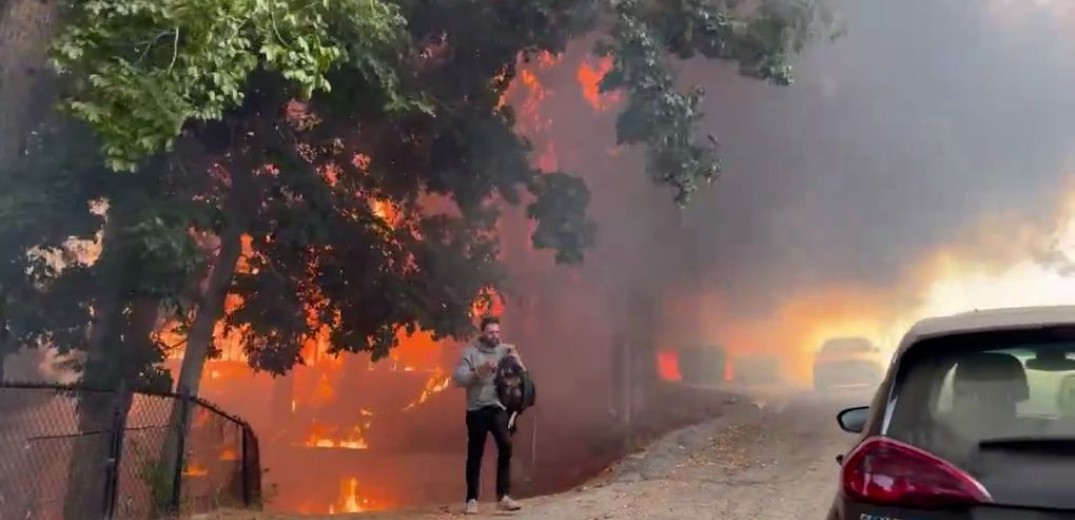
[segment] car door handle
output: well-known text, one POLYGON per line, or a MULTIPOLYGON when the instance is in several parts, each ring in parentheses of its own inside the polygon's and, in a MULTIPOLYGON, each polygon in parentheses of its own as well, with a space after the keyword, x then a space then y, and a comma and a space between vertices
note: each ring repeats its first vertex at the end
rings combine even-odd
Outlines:
POLYGON ((835 457, 835 459, 838 465, 842 465, 845 457, 845 455, 841 454, 840 454, 835 457))

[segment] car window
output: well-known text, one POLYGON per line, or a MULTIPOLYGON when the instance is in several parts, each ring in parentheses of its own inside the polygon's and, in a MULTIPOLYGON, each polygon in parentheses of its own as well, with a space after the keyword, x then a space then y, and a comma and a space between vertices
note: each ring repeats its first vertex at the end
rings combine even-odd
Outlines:
POLYGON ((873 352, 877 349, 867 340, 858 338, 840 338, 830 340, 824 343, 821 348, 821 353, 866 353, 873 352))
POLYGON ((894 386, 896 398, 886 433, 892 437, 925 449, 974 473, 986 471, 980 442, 1008 438, 1041 439, 1075 437, 1075 341, 1025 333, 1006 332, 930 340, 922 345, 912 345, 898 362, 899 370, 894 386))
MULTIPOLYGON (((1068 401, 1071 405, 1075 405, 1075 370, 1067 370, 1054 372, 1026 369, 1027 357, 1017 356, 1026 371, 1029 395, 1027 400, 1016 403, 1016 417, 1034 417, 1054 419, 1070 416, 1075 420, 1075 409, 1062 407, 1061 399, 1068 401)), ((936 413, 941 415, 951 412, 953 405, 953 384, 957 367, 953 366, 946 374, 938 395, 936 413)), ((1074 362, 1075 358, 1065 356, 1074 362)), ((1001 350, 992 352, 1005 352, 1001 350)))

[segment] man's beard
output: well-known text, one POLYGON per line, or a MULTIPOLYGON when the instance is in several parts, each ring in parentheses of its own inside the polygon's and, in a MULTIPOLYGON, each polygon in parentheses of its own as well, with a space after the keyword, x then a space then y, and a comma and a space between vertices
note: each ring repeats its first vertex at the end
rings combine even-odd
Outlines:
POLYGON ((481 339, 482 343, 489 347, 496 347, 499 342, 493 338, 487 337, 482 337, 481 339))

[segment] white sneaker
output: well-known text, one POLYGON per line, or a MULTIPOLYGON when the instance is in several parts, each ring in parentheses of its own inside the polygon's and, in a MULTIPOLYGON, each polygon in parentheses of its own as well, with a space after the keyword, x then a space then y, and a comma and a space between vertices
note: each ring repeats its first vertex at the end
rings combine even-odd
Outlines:
POLYGON ((521 505, 510 497, 505 495, 498 503, 498 509, 505 511, 517 511, 521 509, 521 505))
POLYGON ((474 515, 479 513, 479 504, 477 500, 472 499, 467 501, 465 505, 464 512, 465 515, 474 515))

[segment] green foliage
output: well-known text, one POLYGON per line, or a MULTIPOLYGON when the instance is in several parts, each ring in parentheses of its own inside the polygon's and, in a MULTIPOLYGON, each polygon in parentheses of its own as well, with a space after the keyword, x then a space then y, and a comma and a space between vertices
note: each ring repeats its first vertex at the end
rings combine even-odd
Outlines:
POLYGON ((683 205, 698 188, 699 182, 712 182, 722 169, 714 146, 695 143, 694 127, 703 115, 700 108, 703 92, 696 87, 685 94, 678 92, 675 80, 668 68, 663 48, 648 29, 647 25, 625 8, 621 8, 610 39, 599 46, 599 53, 613 56, 613 70, 600 81, 602 91, 624 89, 627 93, 627 105, 617 121, 617 139, 620 144, 642 144, 647 146, 647 170, 657 182, 672 186, 676 191, 676 201, 683 205))
POLYGON ((581 179, 559 172, 554 172, 537 177, 531 188, 536 200, 527 207, 527 216, 539 223, 532 237, 534 247, 540 249, 553 249, 556 253, 556 262, 564 264, 580 263, 584 257, 584 251, 595 242, 596 224, 586 215, 585 210, 589 205, 590 191, 581 179))
POLYGON ((142 481, 151 491, 152 505, 155 511, 165 511, 171 500, 173 487, 172 476, 168 472, 165 465, 138 442, 129 440, 129 456, 133 455, 142 463, 138 475, 142 481))
POLYGON ((627 92, 627 103, 617 122, 618 144, 644 145, 647 153, 647 170, 656 183, 674 188, 676 202, 683 206, 700 187, 715 180, 722 171, 717 142, 711 138, 706 143, 695 136, 695 127, 704 115, 700 108, 704 93, 697 87, 681 92, 666 56, 688 59, 700 53, 707 58, 733 61, 739 64, 741 73, 779 85, 788 85, 792 82, 790 58, 800 51, 821 23, 828 24, 831 19, 824 5, 808 0, 764 1, 753 14, 743 14, 738 3, 715 0, 611 0, 611 31, 596 46, 597 54, 613 57, 613 68, 600 82, 602 92, 621 90, 627 92))
POLYGON ((395 5, 378 0, 144 0, 89 0, 75 4, 72 22, 55 43, 55 64, 70 80, 70 94, 64 103, 74 116, 91 124, 102 140, 109 165, 116 170, 134 170, 143 158, 169 148, 189 121, 218 119, 242 102, 250 75, 259 67, 277 72, 294 84, 302 97, 331 88, 326 74, 342 60, 349 61, 382 84, 390 86, 397 84, 391 64, 382 57, 403 51, 402 30, 406 24, 395 5))
MULTIPOLYGON (((259 206, 246 231, 253 237, 249 271, 237 274, 233 289, 243 296, 243 304, 229 316, 229 322, 243 332, 246 350, 254 367, 280 374, 301 361, 300 346, 321 324, 333 324, 331 343, 336 351, 369 352, 376 358, 384 356, 395 345, 397 328, 419 326, 440 336, 463 335, 470 331, 469 311, 475 296, 483 289, 500 283, 495 235, 488 233, 494 221, 473 215, 469 218, 425 214, 416 201, 388 197, 384 190, 391 187, 341 159, 351 155, 347 149, 318 144, 317 135, 337 135, 322 129, 302 135, 279 130, 250 133, 247 145, 274 166, 274 175, 254 176, 248 189, 258 194, 259 206), (371 206, 370 199, 393 201, 396 215, 390 223, 371 206), (327 182, 318 165, 334 164, 340 171, 336 185, 327 182), (293 151, 305 146, 317 152, 303 159, 293 151), (357 190, 367 190, 370 198, 354 196, 357 190)), ((330 117, 322 125, 345 124, 330 117)))
MULTIPOLYGON (((87 310, 81 304, 73 283, 58 282, 58 261, 72 262, 73 254, 65 246, 69 239, 91 239, 101 224, 101 219, 90 212, 88 202, 101 197, 100 181, 107 173, 100 163, 96 145, 84 127, 50 119, 30 141, 28 153, 22 160, 0 174, 0 280, 1 326, 10 334, 11 346, 37 345, 40 341, 68 345, 83 329, 79 328, 88 318, 87 310)), ((81 272, 75 267, 67 280, 75 280, 81 272)))
POLYGON ((0 237, 4 245, 0 283, 5 299, 3 320, 15 348, 48 344, 62 353, 86 348, 91 326, 91 308, 99 307, 103 294, 119 294, 116 335, 110 338, 110 356, 90 360, 104 369, 86 380, 97 385, 115 385, 122 374, 132 384, 158 388, 170 386, 169 375, 157 367, 165 355, 148 337, 133 338, 127 333, 138 318, 153 319, 156 315, 143 310, 171 297, 189 282, 198 265, 205 261, 200 251, 182 247, 191 239, 187 230, 191 223, 181 205, 159 204, 170 193, 154 174, 124 179, 105 168, 89 127, 70 120, 51 120, 36 134, 26 158, 0 176, 0 237), (117 222, 133 214, 133 225, 122 227, 105 255, 90 266, 71 245, 70 239, 94 240, 106 220, 90 209, 94 201, 107 200, 123 211, 109 211, 109 221, 117 222))
MULTIPOLYGON (((161 313, 185 323, 215 256, 199 235, 252 237, 249 269, 237 273, 228 289, 244 301, 225 319, 240 332, 253 367, 281 374, 302 361, 300 347, 321 325, 331 325, 334 350, 384 356, 396 344, 396 330, 420 327, 440 337, 469 334, 472 304, 488 287, 501 287, 505 268, 499 261, 496 199, 522 205, 537 225, 531 239, 535 248, 554 250, 557 263, 581 263, 598 232, 586 213, 593 188, 566 172, 539 172, 530 166, 530 145, 516 134, 513 110, 498 103, 516 72, 518 56, 562 52, 571 40, 598 32, 598 53, 612 57, 613 67, 600 86, 627 94, 617 125, 617 142, 645 148, 648 173, 658 184, 671 187, 679 204, 721 172, 717 143, 696 137, 703 92, 682 88, 673 72, 674 60, 701 56, 736 63, 743 74, 783 86, 791 82, 789 62, 823 19, 812 0, 761 1, 749 9, 731 0, 538 0, 523 2, 424 0, 89 0, 74 4, 72 22, 55 43, 55 60, 65 79, 66 112, 91 127, 95 138, 76 141, 101 147, 106 165, 135 175, 108 174, 97 153, 69 149, 89 165, 38 168, 22 177, 55 188, 35 195, 16 186, 0 197, 0 210, 14 218, 0 225, 0 236, 27 249, 99 229, 99 219, 85 217, 88 200, 108 199, 108 238, 101 259, 92 266, 76 266, 21 283, 39 297, 41 313, 19 318, 20 341, 48 341, 88 350, 88 309, 113 306, 117 311, 105 337, 111 350, 91 358, 85 369, 89 380, 166 385, 168 376, 156 368, 169 349, 145 329, 161 313), (293 98, 306 100, 302 122, 284 109, 293 98), (388 203, 391 216, 377 210, 374 203, 388 203)), ((8 274, 26 272, 25 256, 13 255, 8 274)))

